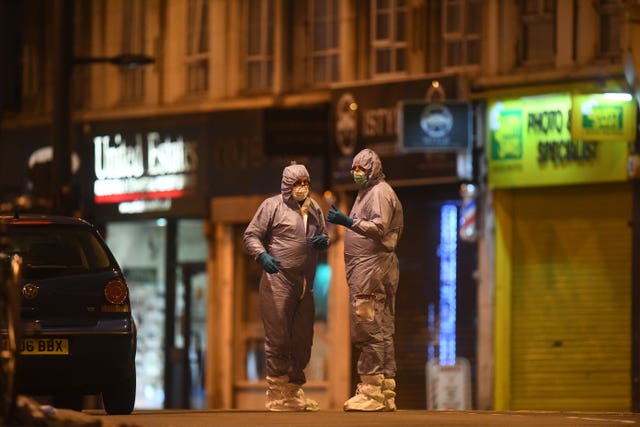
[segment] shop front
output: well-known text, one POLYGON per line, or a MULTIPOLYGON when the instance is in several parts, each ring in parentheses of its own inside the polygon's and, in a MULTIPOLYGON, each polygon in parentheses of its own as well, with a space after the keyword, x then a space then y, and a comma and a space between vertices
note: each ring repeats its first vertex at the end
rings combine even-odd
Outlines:
MULTIPOLYGON (((206 160, 209 171, 207 184, 210 192, 210 265, 209 348, 216 349, 207 355, 207 408, 263 410, 265 402, 266 378, 264 352, 264 335, 258 299, 258 287, 263 267, 245 253, 242 238, 244 231, 264 199, 279 193, 283 168, 294 162, 305 165, 310 173, 312 197, 328 210, 321 193, 326 186, 325 153, 328 145, 327 122, 328 107, 326 103, 309 105, 217 112, 211 114, 208 125, 211 149, 206 160)), ((317 269, 314 295, 316 306, 316 317, 311 360, 305 372, 308 381, 305 387, 306 394, 317 400, 323 410, 332 406, 330 384, 333 376, 329 354, 341 343, 332 342, 328 329, 330 305, 328 295, 331 272, 328 253, 323 253, 317 269)))
POLYGON ((87 216, 99 226, 125 274, 129 285, 133 312, 138 332, 136 409, 171 408, 204 408, 205 384, 204 377, 209 327, 206 314, 209 284, 207 266, 208 259, 206 190, 203 163, 208 143, 207 118, 203 115, 88 123, 83 126, 83 140, 85 159, 93 185, 88 197, 87 216))
POLYGON ((489 99, 487 110, 487 135, 488 185, 492 188, 496 223, 495 236, 495 409, 622 411, 629 410, 631 387, 631 230, 629 221, 632 210, 632 190, 627 178, 627 163, 631 141, 635 140, 636 110, 629 96, 614 91, 605 94, 601 88, 583 87, 554 92, 537 90, 526 94, 500 96, 489 99))
MULTIPOLYGON (((404 232, 397 249, 400 266, 400 282, 397 294, 395 343, 397 364, 397 404, 401 409, 471 409, 476 360, 476 284, 474 273, 477 267, 477 243, 475 239, 475 210, 464 211, 462 188, 474 182, 473 153, 473 107, 456 99, 459 82, 456 75, 439 75, 433 77, 386 83, 339 87, 332 89, 331 199, 342 210, 348 213, 358 192, 350 174, 353 156, 364 148, 372 148, 380 157, 386 179, 397 193, 404 210, 404 232), (448 393, 438 393, 447 381, 445 371, 461 373, 459 385, 448 393), (465 224, 467 234, 461 234, 461 223, 465 224)), ((331 249, 335 262, 332 291, 342 311, 335 315, 346 331, 348 324, 348 295, 342 257, 344 228, 332 226, 334 242, 331 249)), ((359 379, 355 366, 357 355, 348 343, 333 354, 333 363, 348 360, 349 383, 341 385, 340 393, 346 388, 346 399, 352 394, 359 379)), ((475 201, 465 192, 466 208, 474 206, 475 201)))

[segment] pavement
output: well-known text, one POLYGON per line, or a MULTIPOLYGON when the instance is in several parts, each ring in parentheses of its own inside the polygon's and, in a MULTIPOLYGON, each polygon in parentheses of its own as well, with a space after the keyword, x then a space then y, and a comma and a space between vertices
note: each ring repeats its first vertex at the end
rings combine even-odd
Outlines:
POLYGON ((508 412, 486 411, 452 411, 400 410, 393 412, 346 412, 339 410, 321 410, 317 412, 283 412, 224 410, 196 411, 136 411, 130 416, 109 416, 96 412, 85 412, 102 420, 102 427, 274 427, 433 427, 468 426, 497 427, 624 427, 640 427, 640 414, 622 413, 548 412, 540 411, 516 411, 508 412))
POLYGON ((263 410, 137 410, 129 415, 108 415, 102 410, 92 410, 76 411, 43 405, 32 399, 24 396, 18 396, 16 421, 4 425, 27 427, 245 427, 381 427, 441 427, 464 426, 503 427, 606 427, 612 426, 623 427, 640 427, 640 413, 607 413, 532 411, 463 411, 441 410, 398 410, 394 412, 346 412, 339 410, 322 410, 315 412, 271 412, 263 410))

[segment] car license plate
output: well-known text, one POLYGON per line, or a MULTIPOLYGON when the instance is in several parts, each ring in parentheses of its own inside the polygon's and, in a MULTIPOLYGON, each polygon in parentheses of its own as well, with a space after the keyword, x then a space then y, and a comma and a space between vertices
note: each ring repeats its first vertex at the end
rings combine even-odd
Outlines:
MULTIPOLYGON (((68 339, 56 338, 26 338, 21 341, 20 348, 20 353, 23 355, 69 355, 69 348, 68 339)), ((3 338, 3 349, 7 349, 8 345, 7 340, 3 338)))

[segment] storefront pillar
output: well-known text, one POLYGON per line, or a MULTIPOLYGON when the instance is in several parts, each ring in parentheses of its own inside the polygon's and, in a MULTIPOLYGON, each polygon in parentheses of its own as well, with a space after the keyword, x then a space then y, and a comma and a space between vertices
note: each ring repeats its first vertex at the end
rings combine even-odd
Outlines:
MULTIPOLYGON (((636 122, 636 136, 633 153, 633 158, 635 165, 633 172, 629 170, 633 188, 632 221, 632 305, 631 310, 632 322, 631 329, 632 333, 631 394, 631 411, 640 413, 640 174, 638 162, 640 158, 640 122, 636 122)), ((629 7, 630 33, 629 67, 631 71, 627 77, 629 83, 633 90, 638 108, 637 117, 640 117, 640 70, 640 14, 640 5, 633 5, 629 7)))
POLYGON ((207 390, 206 405, 207 409, 228 409, 233 408, 233 321, 233 286, 234 280, 233 227, 227 223, 219 222, 214 224, 214 234, 211 243, 211 253, 209 269, 210 289, 207 313, 207 318, 210 319, 207 329, 214 332, 208 334, 207 348, 211 349, 207 352, 205 388, 207 390))

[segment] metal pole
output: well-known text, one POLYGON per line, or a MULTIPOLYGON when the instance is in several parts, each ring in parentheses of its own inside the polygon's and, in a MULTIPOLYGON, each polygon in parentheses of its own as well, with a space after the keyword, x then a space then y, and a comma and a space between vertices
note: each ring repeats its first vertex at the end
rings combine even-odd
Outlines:
POLYGON ((172 218, 167 220, 167 225, 165 230, 166 242, 165 269, 165 328, 164 383, 165 400, 164 405, 165 410, 179 407, 179 396, 174 388, 176 383, 174 365, 179 362, 179 356, 175 348, 176 295, 176 262, 177 250, 176 235, 177 227, 176 220, 172 218))
POLYGON ((73 0, 54 0, 53 65, 54 103, 52 134, 53 157, 51 167, 51 191, 50 195, 54 212, 59 213, 64 213, 64 194, 71 192, 70 131, 71 114, 70 103, 71 81, 73 54, 73 0))
POLYGON ((184 303, 183 330, 184 343, 182 373, 183 380, 182 391, 182 398, 181 407, 185 409, 191 408, 191 390, 192 386, 191 375, 190 357, 191 335, 192 331, 191 327, 192 313, 192 265, 185 262, 182 266, 182 280, 184 287, 184 294, 183 299, 184 303))

